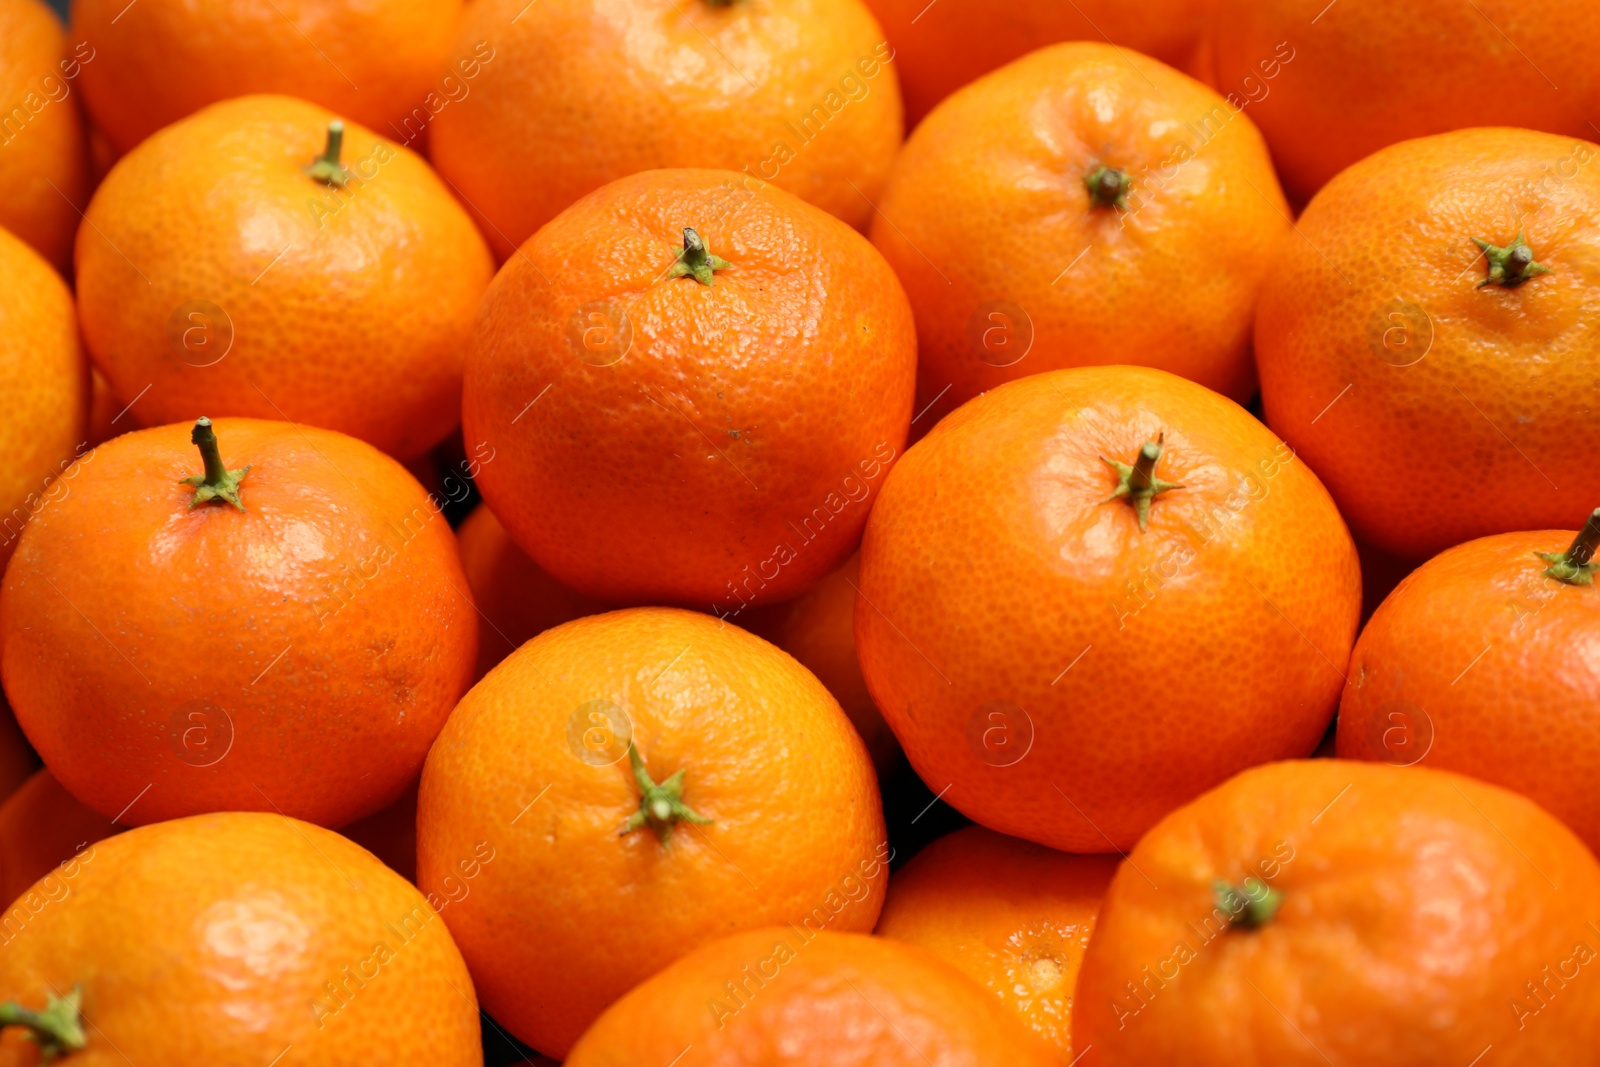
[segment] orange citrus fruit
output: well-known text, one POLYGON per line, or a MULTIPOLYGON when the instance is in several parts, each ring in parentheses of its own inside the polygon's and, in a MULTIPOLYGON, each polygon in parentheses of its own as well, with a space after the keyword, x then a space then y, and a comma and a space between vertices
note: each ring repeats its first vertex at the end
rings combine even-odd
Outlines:
POLYGON ((421 157, 315 105, 285 97, 252 96, 213 105, 163 130, 119 161, 91 200, 77 250, 79 309, 87 347, 117 395, 128 398, 131 417, 146 426, 190 419, 204 412, 306 422, 361 438, 402 459, 421 454, 443 439, 459 420, 461 359, 478 303, 492 275, 492 261, 470 218, 421 157))
POLYGON ((1600 44, 1600 9, 1556 0, 1416 0, 1402 5, 1374 0, 1219 0, 1213 32, 1216 85, 1248 102, 1250 114, 1265 133, 1285 184, 1301 203, 1344 168, 1389 145, 1407 139, 1468 127, 1526 127, 1574 137, 1596 137, 1591 121, 1600 87, 1592 63, 1600 44))
POLYGON ((751 931, 713 942, 656 974, 613 1005, 584 1037, 567 1060, 567 1067, 605 1067, 670 1061, 676 1054, 681 1067, 787 1067, 870 1064, 874 1067, 975 1067, 1004 1064, 1013 1067, 1043 1067, 1054 1062, 992 997, 950 965, 923 950, 891 940, 846 933, 806 931, 791 925, 751 931))
POLYGON ((1125 850, 1166 813, 1246 766, 1313 751, 1328 725, 1341 690, 1361 601, 1357 552, 1330 498, 1306 464, 1245 410, 1189 381, 1145 367, 1105 367, 1051 372, 1011 382, 970 402, 936 426, 892 471, 864 533, 855 624, 862 669, 872 694, 920 777, 951 806, 994 830, 1074 852, 1125 850))
POLYGON ((545 227, 498 274, 483 303, 467 359, 463 423, 464 440, 491 449, 476 484, 518 544, 553 578, 595 599, 616 603, 676 603, 722 614, 797 594, 840 565, 854 548, 872 500, 904 443, 911 416, 917 345, 909 307, 892 271, 868 242, 837 219, 773 187, 721 170, 652 171, 615 182, 582 199, 545 227))
POLYGON ((0 591, 0 675, 19 722, 62 785, 99 813, 131 825, 213 810, 275 810, 336 827, 388 805, 419 772, 426 751, 471 677, 477 624, 451 531, 429 498, 398 463, 362 442, 332 432, 266 421, 232 419, 130 433, 103 444, 59 479, 69 490, 29 521, 0 591))
POLYGON ((954 965, 1017 1013, 1064 1065, 1074 1061, 1071 1025, 1073 990, 1100 904, 1118 864, 1111 856, 1073 856, 978 827, 967 827, 935 840, 892 876, 876 934, 917 945, 954 965))
POLYGON ((698 613, 666 608, 640 608, 587 617, 547 630, 510 655, 463 698, 435 743, 424 770, 418 812, 418 885, 436 902, 468 961, 487 1011, 516 1036, 548 1055, 565 1056, 584 1029, 617 997, 681 955, 724 934, 786 922, 816 930, 870 931, 877 918, 887 877, 888 850, 876 780, 866 751, 833 697, 792 657, 732 625, 698 613))
POLYGON ((0 1040, 0 1066, 15 1067, 40 1062, 40 1043, 70 1064, 263 1064, 344 1067, 377 1063, 414 1067, 476 1067, 483 1062, 472 981, 444 924, 413 886, 337 833, 271 813, 217 813, 138 828, 96 844, 37 883, 10 911, 0 961, 1 1019, 33 1025, 8 1026, 0 1040))
POLYGON ((1010 0, 998 5, 982 0, 867 0, 894 49, 894 65, 902 84, 908 125, 915 125, 944 98, 980 76, 1047 45, 1065 41, 1107 41, 1187 71, 1198 69, 1207 19, 1215 0, 1162 0, 1136 7, 1114 2, 1039 0, 1010 0))
POLYGON ((430 131, 432 159, 479 215, 498 255, 503 259, 567 206, 602 185, 641 171, 679 167, 712 167, 743 171, 753 182, 768 181, 859 228, 866 226, 903 136, 901 104, 889 46, 861 0, 766 0, 759 4, 713 0, 540 0, 476 0, 468 6, 457 49, 487 48, 494 54, 464 97, 440 111, 430 131))
POLYGON ((76 78, 96 56, 92 46, 80 41, 69 50, 63 28, 50 7, 38 0, 0 0, 0 106, 7 108, 0 121, 0 225, 30 245, 59 270, 70 265, 73 237, 90 187, 85 136, 73 90, 76 78))
POLYGON ((1338 719, 1338 753, 1343 757, 1431 767, 1470 775, 1527 795, 1563 821, 1593 849, 1600 848, 1600 808, 1589 785, 1600 772, 1600 673, 1586 668, 1584 651, 1600 623, 1600 589, 1595 588, 1593 554, 1600 539, 1599 511, 1576 537, 1572 531, 1507 533, 1479 539, 1449 549, 1412 572, 1380 606, 1357 639, 1338 719))
POLYGON ((1279 762, 1246 771, 1168 816, 1138 843, 1113 879, 1080 972, 1073 1015, 1074 1041, 1084 1049, 1083 1067, 1180 1063, 1200 1067, 1290 1067, 1353 1063, 1390 1067, 1479 1062, 1530 1067, 1589 1060, 1600 1037, 1600 986, 1579 976, 1597 958, 1600 864, 1572 833, 1527 798, 1450 773, 1335 760, 1279 762))
POLYGON ((919 409, 937 401, 936 416, 1005 381, 1048 370, 1094 364, 1143 364, 1172 371, 1244 403, 1255 392, 1249 333, 1256 296, 1278 237, 1289 232, 1290 218, 1265 145, 1250 119, 1209 88, 1162 64, 1103 43, 1079 42, 1043 48, 954 93, 916 129, 896 164, 871 236, 902 280, 914 309, 919 345, 919 409))
POLYGON ((433 93, 447 88, 439 83, 449 70, 450 50, 462 9, 461 0, 273 0, 264 6, 237 4, 196 5, 179 0, 78 0, 72 6, 73 35, 94 50, 94 62, 84 64, 83 89, 90 116, 116 147, 125 152, 153 133, 219 100, 261 93, 288 94, 327 107, 369 127, 390 129, 399 137, 400 124, 433 93))
POLYGON ((1254 329, 1266 419, 1323 478, 1358 539, 1415 562, 1475 537, 1516 530, 1577 528, 1600 497, 1600 468, 1565 460, 1600 449, 1600 428, 1586 406, 1600 376, 1600 339, 1587 310, 1600 300, 1600 166, 1600 145, 1526 130, 1469 129, 1394 145, 1347 169, 1321 191, 1277 249, 1263 290, 1254 329))
POLYGON ((79 342, 72 295, 62 280, 41 257, 20 240, 0 228, 0 276, 7 280, 0 292, 0 393, 7 401, 5 418, 0 419, 0 571, 16 549, 20 534, 30 518, 71 490, 55 480, 90 448, 85 434, 90 396, 89 370, 79 342))

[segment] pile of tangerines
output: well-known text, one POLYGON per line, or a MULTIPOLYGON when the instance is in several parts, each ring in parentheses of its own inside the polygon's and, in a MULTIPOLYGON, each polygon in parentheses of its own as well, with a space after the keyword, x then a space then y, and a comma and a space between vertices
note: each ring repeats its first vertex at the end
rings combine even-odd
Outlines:
POLYGON ((0 904, 0 1065, 465 1065, 563 1061, 575 1067, 1600 1065, 1600 318, 1600 6, 1550 0, 1082 0, 75 0, 66 25, 40 0, 0 2, 0 904))

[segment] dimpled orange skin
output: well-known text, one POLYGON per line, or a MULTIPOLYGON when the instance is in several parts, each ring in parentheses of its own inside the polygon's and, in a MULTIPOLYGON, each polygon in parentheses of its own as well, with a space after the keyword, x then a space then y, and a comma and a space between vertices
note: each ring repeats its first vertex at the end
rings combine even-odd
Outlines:
POLYGON ((1593 849, 1600 848, 1600 809, 1589 786, 1600 772, 1600 673, 1595 652, 1600 626, 1600 588, 1566 584, 1542 575, 1548 564, 1534 553, 1564 553, 1575 531, 1542 531, 1494 535, 1451 548, 1410 574, 1372 616, 1356 645, 1338 719, 1338 752, 1340 757, 1424 765, 1469 775, 1525 794, 1562 820, 1593 849))
POLYGON ((1072 856, 977 827, 966 827, 937 840, 919 852, 892 878, 876 934, 922 947, 949 962, 1004 1002, 1052 1049, 1062 1065, 1074 1062, 1071 1023, 1073 989, 1098 909, 1119 861, 1113 856, 1072 856))
POLYGON ((879 776, 884 778, 901 761, 900 747, 872 700, 861 672, 854 639, 854 607, 859 571, 858 556, 852 555, 846 563, 805 593, 792 600, 729 615, 729 619, 777 645, 811 670, 836 698, 868 748, 879 776))
POLYGON ((0 904, 10 904, 52 870, 99 841, 123 829, 73 798, 46 769, 39 769, 0 806, 0 904))
POLYGON ((1081 42, 1044 48, 955 93, 916 129, 895 167, 871 236, 903 282, 915 313, 920 348, 919 406, 939 400, 931 419, 988 389, 1022 376, 1070 366, 1129 363, 1159 366, 1243 402, 1255 391, 1248 344, 1256 295, 1277 237, 1289 230, 1289 216, 1264 143, 1246 114, 1235 112, 1218 94, 1169 67, 1104 44, 1081 42), (1102 166, 1132 177, 1125 210, 1093 203, 1084 180, 1102 166))
POLYGON ((1600 326, 1588 311, 1600 298, 1600 169, 1600 144, 1520 130, 1479 128, 1394 145, 1350 168, 1322 190, 1278 249, 1261 298, 1254 340, 1267 420, 1324 479, 1358 539, 1415 561, 1473 538, 1506 531, 1579 527, 1600 496, 1600 469, 1565 459, 1600 448, 1591 400, 1600 372, 1600 326), (1510 246, 1521 230, 1538 263, 1551 269, 1515 288, 1483 287, 1489 265, 1472 239, 1510 246))
POLYGON ((50 485, 88 445, 85 435, 90 403, 90 372, 79 341, 72 296, 63 280, 38 254, 7 231, 0 229, 0 276, 6 283, 0 290, 0 395, 6 398, 5 418, 0 419, 0 572, 15 551, 20 533, 32 516, 61 492, 50 485))
POLYGON ((477 304, 493 273, 492 259, 469 217, 421 158, 346 120, 342 161, 358 177, 341 192, 303 171, 323 150, 333 112, 286 97, 256 96, 215 104, 150 138, 118 163, 91 201, 77 249, 78 302, 86 346, 118 395, 133 398, 150 386, 129 413, 146 425, 193 419, 199 413, 293 420, 349 433, 404 459, 437 445, 459 420, 461 362, 477 304))
POLYGON ((721 935, 786 922, 835 931, 870 932, 882 903, 889 852, 875 777, 867 753, 835 700, 792 657, 738 628, 702 614, 667 608, 637 608, 576 620, 539 635, 501 663, 460 702, 428 757, 419 800, 418 885, 436 901, 471 966, 486 1008, 502 1026, 539 1051, 560 1058, 611 1001, 676 958, 721 935), (665 848, 649 829, 618 834, 640 803, 623 733, 614 731, 596 701, 611 701, 655 783, 684 770, 683 803, 713 823, 674 825, 665 848))
POLYGON ((89 189, 86 139, 68 76, 82 73, 82 57, 91 54, 80 46, 69 52, 63 28, 52 10, 39 0, 0 0, 0 107, 6 108, 4 133, 0 137, 0 225, 25 241, 60 270, 70 266, 73 236, 89 189))
POLYGON ((795 595, 840 565, 854 548, 872 500, 904 442, 911 417, 917 344, 910 309, 890 268, 868 242, 841 222, 775 188, 723 170, 652 171, 615 182, 565 210, 504 266, 484 300, 468 354, 463 415, 465 441, 488 443, 496 458, 482 464, 476 484, 518 544, 555 579, 591 597, 615 603, 674 603, 722 613, 795 595), (712 254, 732 263, 705 286, 688 275, 667 278, 689 227, 696 229, 712 254))
POLYGON ((1329 1063, 1406 1067, 1470 1062, 1492 1044, 1492 1061, 1514 1067, 1591 1061, 1600 1031, 1600 985, 1570 979, 1595 960, 1600 871, 1592 854, 1563 826, 1525 797, 1451 773, 1334 760, 1282 762, 1248 770, 1171 815, 1141 840, 1112 882, 1080 973, 1074 1010, 1074 1040, 1086 1050, 1082 1067, 1115 1067, 1179 1062, 1197 1067, 1325 1067, 1329 1063), (1243 885, 1249 877, 1282 893, 1277 914, 1257 929, 1231 925, 1215 903, 1214 881, 1243 885))
POLYGON ((142 0, 132 9, 114 0, 81 0, 72 7, 72 33, 95 49, 95 60, 84 67, 82 86, 89 114, 118 150, 127 151, 159 129, 220 100, 260 93, 285 93, 337 111, 352 121, 403 136, 395 125, 411 114, 446 71, 463 6, 460 0, 277 0, 256 3, 191 3, 184 0, 142 0))
POLYGON ((941 100, 976 78, 1046 45, 1072 40, 1108 41, 1185 70, 1196 69, 1207 16, 1215 0, 1166 0, 1136 7, 1115 3, 1061 3, 1056 0, 1019 0, 997 5, 984 0, 941 0, 934 6, 923 0, 866 0, 896 50, 895 61, 905 99, 907 123, 914 126, 941 100))
MULTIPOLYGON (((414 888, 363 849, 329 830, 271 813, 218 813, 140 828, 101 842, 33 887, 43 905, 28 914, 0 957, 0 988, 27 1008, 42 1009, 50 995, 80 986, 88 1045, 62 1060, 78 1067, 187 1063, 309 1065, 341 1067, 378 1063, 423 1067, 474 1067, 482 1063, 477 1006, 471 978, 444 924, 414 888)), ((13 1027, 0 1040, 0 1066, 21 1067, 38 1063, 38 1051, 13 1027)))
POLYGON ((1190 382, 1151 368, 1109 367, 1051 372, 1005 385, 962 407, 910 450, 891 475, 866 529, 855 619, 857 645, 868 686, 918 774, 959 811, 992 829, 1072 852, 1124 850, 1163 815, 1246 766, 1314 750, 1337 703, 1362 601, 1356 550, 1327 493, 1306 465, 1242 408, 1190 382), (1155 497, 1142 534, 1132 505, 1110 497, 1119 481, 1101 456, 1127 463, 1162 432, 1166 442, 1155 475, 1183 486, 1155 497))
POLYGON ((187 425, 174 425, 125 435, 100 446, 62 476, 63 496, 30 521, 0 591, 0 675, 20 725, 63 785, 101 814, 134 825, 212 810, 276 810, 325 825, 340 826, 388 805, 418 773, 428 747, 471 677, 478 624, 447 522, 399 464, 359 441, 310 427, 243 419, 218 419, 214 428, 228 469, 252 467, 239 488, 245 512, 216 500, 189 511, 194 491, 178 480, 204 470, 187 425))
POLYGON ((1251 100, 1249 113, 1264 131, 1287 189, 1302 203, 1346 167, 1384 147, 1411 138, 1474 126, 1524 127, 1577 137, 1594 137, 1589 121, 1600 86, 1592 58, 1600 46, 1600 9, 1553 0, 1474 0, 1472 4, 1427 0, 1399 5, 1382 0, 1343 0, 1331 9, 1324 0, 1218 0, 1213 33, 1217 86, 1251 100), (1286 44, 1295 55, 1276 78, 1264 79, 1261 64, 1286 44), (1505 92, 1485 91, 1490 85, 1507 87, 1505 92))
POLYGON ((489 507, 480 504, 457 529, 463 567, 481 618, 476 678, 480 678, 524 642, 547 629, 573 619, 605 610, 605 606, 559 584, 519 549, 489 507))
POLYGON ((611 1067, 669 1061, 679 1054, 681 1067, 841 1067, 863 1064, 884 1067, 976 1067, 1003 1064, 1019 1067, 1045 1067, 1055 1061, 986 992, 944 961, 916 947, 883 938, 825 932, 806 937, 792 926, 751 931, 716 941, 660 972, 619 1000, 584 1037, 566 1063, 567 1067, 611 1067), (745 992, 731 997, 728 986, 745 992))
POLYGON ((705 0, 544 0, 528 9, 524 0, 473 0, 456 45, 463 55, 485 40, 494 52, 464 98, 441 110, 430 129, 430 157, 485 222, 483 228, 501 259, 574 201, 609 182, 641 171, 677 167, 721 167, 769 181, 859 228, 865 228, 904 135, 899 87, 882 32, 860 0, 768 0, 762 3, 713 4, 705 0))

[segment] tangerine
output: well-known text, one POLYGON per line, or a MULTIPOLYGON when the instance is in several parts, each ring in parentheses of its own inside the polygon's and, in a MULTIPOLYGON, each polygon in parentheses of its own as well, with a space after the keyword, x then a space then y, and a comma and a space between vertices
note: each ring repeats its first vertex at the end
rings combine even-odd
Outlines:
POLYGON ((870 691, 917 772, 946 802, 990 829, 1072 852, 1125 850, 1168 812, 1250 764, 1312 753, 1330 721, 1343 681, 1362 603, 1356 550, 1331 499, 1306 464, 1247 411, 1192 382, 1148 368, 1104 367, 1050 372, 1008 383, 970 402, 936 426, 892 471, 864 533, 855 626, 861 663, 870 691))
POLYGON ((337 827, 388 805, 420 771, 425 754, 470 677, 477 638, 476 619, 451 532, 436 507, 398 463, 362 442, 329 431, 265 421, 201 419, 194 427, 168 426, 124 435, 100 446, 61 478, 72 490, 29 522, 0 591, 0 676, 22 727, 60 783, 92 809, 128 825, 215 810, 274 810, 337 827))
POLYGON ((870 233, 904 285, 914 310, 919 346, 919 409, 935 404, 935 418, 986 390, 1023 376, 1060 368, 1096 364, 1145 364, 1182 375, 1244 403, 1256 388, 1249 346, 1255 298, 1280 235, 1290 232, 1290 217, 1265 144, 1250 118, 1205 86, 1162 64, 1103 43, 1077 42, 1043 48, 968 85, 945 100, 913 133, 895 167, 870 233))
POLYGON ((833 697, 792 657, 736 627, 702 614, 667 608, 638 608, 583 618, 546 630, 506 658, 462 699, 430 753, 422 779, 418 813, 418 884, 439 907, 471 967, 486 1009, 514 1035, 546 1054, 561 1058, 607 1005, 668 963, 720 935, 787 922, 817 930, 869 931, 877 919, 887 877, 888 847, 875 777, 867 752, 833 697))
POLYGON ((77 247, 78 301, 84 336, 92 358, 143 426, 193 419, 200 411, 308 423, 361 438, 404 460, 425 453, 458 424, 462 356, 477 305, 493 273, 492 259, 470 218, 421 157, 315 105, 278 96, 251 96, 212 105, 150 137, 118 162, 92 198, 77 247))
POLYGON ((675 603, 728 613, 796 595, 839 566, 854 549, 879 485, 903 446, 910 422, 917 347, 910 309, 890 267, 866 240, 840 221, 780 190, 727 171, 677 170, 635 174, 588 195, 542 229, 498 275, 483 302, 468 357, 463 414, 465 440, 486 443, 496 458, 482 464, 476 484, 516 542, 554 579, 594 599, 611 603, 675 603))

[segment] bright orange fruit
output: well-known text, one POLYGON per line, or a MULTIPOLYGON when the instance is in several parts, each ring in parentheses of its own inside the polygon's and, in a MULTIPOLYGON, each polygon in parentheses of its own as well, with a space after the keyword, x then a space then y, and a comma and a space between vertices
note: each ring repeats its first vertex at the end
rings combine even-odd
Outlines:
POLYGON ((896 164, 871 236, 904 284, 915 314, 919 346, 919 408, 938 402, 928 421, 1002 382, 1052 369, 1095 364, 1142 364, 1172 371, 1244 403, 1255 392, 1249 333, 1256 296, 1277 239, 1289 231, 1290 217, 1264 142, 1250 119, 1210 89, 1167 66, 1103 43, 1080 42, 1044 48, 960 89, 916 129, 896 164))
POLYGON ((1043 1067, 1054 1062, 994 999, 954 968, 921 949, 886 939, 843 933, 808 931, 791 926, 756 930, 721 939, 680 960, 636 987, 608 1010, 573 1050, 566 1067, 607 1067, 624 1064, 668 1063, 677 1055, 681 1067, 803 1067, 867 1064, 877 1067, 987 1067, 1043 1067))
POLYGON ((337 833, 271 813, 218 813, 142 827, 100 842, 42 879, 6 912, 0 979, 10 1010, 55 1011, 44 1027, 8 1027, 0 1039, 0 1066, 38 1064, 40 1050, 27 1033, 66 1053, 66 1064, 270 1064, 280 1067, 350 1067, 378 1063, 410 1067, 478 1067, 482 1062, 478 1012, 471 978, 444 924, 413 886, 337 833))
POLYGON ((887 877, 888 848, 876 781, 867 753, 833 697, 788 654, 726 622, 674 608, 639 608, 584 618, 545 631, 508 657, 463 698, 428 756, 418 810, 418 884, 438 905, 468 960, 487 1010, 514 1035, 543 1052, 560 1058, 610 1002, 671 961, 723 934, 782 923, 818 930, 869 932, 877 918, 887 877))
POLYGON ((1600 496, 1600 467, 1567 459, 1600 450, 1600 427, 1587 407, 1600 375, 1600 338, 1588 310, 1600 302, 1600 165, 1600 144, 1523 130, 1469 129, 1394 145, 1349 168, 1321 191, 1279 246, 1262 290, 1254 332, 1266 419, 1324 479, 1358 539, 1416 561, 1470 539, 1508 531, 1579 527, 1600 496))
POLYGON ((262 7, 248 4, 194 4, 179 0, 78 0, 72 6, 73 34, 93 50, 94 60, 84 65, 82 83, 89 114, 118 150, 127 151, 154 132, 220 100, 260 93, 288 94, 327 107, 369 127, 385 129, 400 138, 400 124, 431 92, 449 88, 440 82, 449 69, 450 49, 462 9, 461 0, 273 0, 262 7))
POLYGON ((917 772, 947 803, 992 829, 1072 852, 1125 850, 1166 813, 1252 763, 1312 753, 1332 716, 1355 635, 1361 598, 1356 550, 1328 494, 1304 462, 1243 408, 1193 383, 1151 368, 1107 367, 1051 372, 1011 382, 970 402, 936 426, 892 471, 865 531, 855 626, 861 665, 870 690, 917 772))
POLYGON ((495 457, 482 463, 476 484, 518 544, 557 581, 609 603, 675 603, 725 614, 797 594, 839 566, 854 549, 874 496, 906 440, 915 376, 916 340, 909 307, 890 267, 865 239, 835 218, 772 187, 723 170, 652 171, 614 182, 567 209, 506 263, 485 298, 467 359, 463 431, 466 442, 486 445, 495 457))
POLYGON ((1379 607, 1357 640, 1338 719, 1338 751, 1341 757, 1427 766, 1466 774, 1525 794, 1570 826, 1592 848, 1600 848, 1600 807, 1590 786, 1600 772, 1600 672, 1588 667, 1585 651, 1600 626, 1600 590, 1594 587, 1592 555, 1600 539, 1599 512, 1576 539, 1572 531, 1510 533, 1479 539, 1445 551, 1410 574, 1379 607))
POLYGON ((1600 88, 1592 57, 1600 50, 1600 8, 1554 0, 1411 0, 1404 4, 1372 0, 1217 0, 1213 47, 1217 86, 1247 102, 1250 114, 1265 133, 1284 183, 1301 203, 1344 168, 1389 145, 1408 139, 1468 127, 1525 127, 1584 139, 1596 136, 1591 122, 1600 88), (1507 92, 1485 91, 1491 85, 1507 86, 1507 92))
POLYGON ((474 314, 494 269, 484 241, 447 187, 419 156, 317 106, 285 97, 251 96, 210 106, 151 137, 119 162, 95 193, 77 248, 79 312, 89 353, 142 426, 190 420, 202 413, 299 421, 357 436, 402 459, 421 454, 442 440, 459 421, 461 361, 474 314))
POLYGON ((1244 772, 1162 820, 1131 852, 1112 882, 1079 976, 1073 1019, 1074 1041, 1084 1049, 1083 1067, 1137 1067, 1174 1062, 1201 1067, 1305 1067, 1358 1063, 1391 1067, 1494 1062, 1518 1067, 1587 1061, 1600 1041, 1600 984, 1586 980, 1600 955, 1600 864, 1571 832, 1525 797, 1451 773, 1333 760, 1279 762, 1244 772))
POLYGON ((1199 75, 1203 33, 1214 0, 1161 0, 1136 6, 1102 0, 1011 0, 999 6, 985 0, 866 0, 894 47, 894 65, 903 89, 908 125, 915 125, 944 98, 976 78, 1040 48, 1063 41, 1110 42, 1199 75))
POLYGON ((1064 1065, 1074 1063, 1071 1021, 1074 986, 1102 899, 1117 868, 1115 856, 1073 856, 978 827, 966 827, 930 843, 892 876, 876 934, 917 945, 952 964, 1014 1010, 1064 1065))
POLYGON ((477 621, 447 522, 399 464, 363 442, 327 431, 266 421, 234 419, 129 433, 100 446, 61 476, 62 495, 29 522, 0 591, 0 675, 21 726, 62 784, 92 808, 127 825, 216 810, 275 810, 336 827, 388 805, 419 772, 425 753, 472 675, 477 621))
POLYGON ((479 215, 498 255, 503 259, 570 204, 603 185, 635 173, 659 168, 712 167, 745 172, 753 181, 767 181, 863 229, 902 140, 901 101, 888 44, 861 0, 766 0, 759 4, 718 0, 539 0, 473 0, 456 45, 462 54, 486 47, 491 54, 467 93, 440 111, 431 129, 431 158, 479 215))
POLYGON ((71 292, 52 268, 22 241, 0 228, 0 275, 6 282, 0 289, 0 395, 6 399, 6 413, 0 420, 0 571, 14 552, 26 522, 67 490, 54 480, 89 449, 86 430, 90 393, 89 367, 80 346, 71 292))
POLYGON ((0 120, 0 225, 25 241, 60 270, 70 266, 73 239, 88 192, 88 161, 85 136, 73 91, 75 80, 95 54, 92 47, 80 41, 69 50, 61 24, 50 7, 38 0, 0 0, 0 105, 6 108, 0 120))

